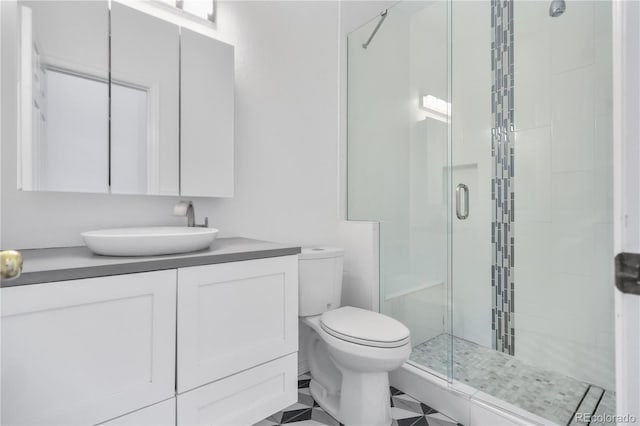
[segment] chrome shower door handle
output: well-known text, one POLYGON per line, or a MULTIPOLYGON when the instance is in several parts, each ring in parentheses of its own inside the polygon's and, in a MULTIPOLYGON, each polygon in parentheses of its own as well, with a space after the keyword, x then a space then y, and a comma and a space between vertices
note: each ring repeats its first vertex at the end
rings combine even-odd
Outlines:
POLYGON ((469 216, 469 189, 467 185, 461 183, 457 185, 456 190, 456 215, 458 219, 462 220, 466 220, 469 216))

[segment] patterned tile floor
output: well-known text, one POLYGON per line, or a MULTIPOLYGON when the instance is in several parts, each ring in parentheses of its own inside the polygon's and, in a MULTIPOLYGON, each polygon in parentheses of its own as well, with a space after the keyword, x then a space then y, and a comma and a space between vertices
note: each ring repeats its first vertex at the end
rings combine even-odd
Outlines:
MULTIPOLYGON (((453 336, 453 375, 454 379, 521 408, 562 425, 568 424, 581 403, 592 389, 588 384, 557 373, 533 367, 507 354, 495 351, 453 336)), ((449 368, 451 344, 451 335, 442 334, 413 348, 410 359, 420 365, 447 375, 449 368)), ((600 402, 594 405, 600 411, 608 410, 612 399, 615 407, 615 394, 607 391, 600 402)), ((598 396, 603 394, 601 388, 598 396)))
MULTIPOLYGON (((310 375, 304 374, 299 377, 298 386, 298 402, 284 410, 258 423, 253 426, 272 426, 286 424, 293 424, 297 426, 344 426, 319 407, 310 394, 309 389, 310 375)), ((462 426, 428 406, 418 401, 391 386, 391 402, 392 426, 462 426)))

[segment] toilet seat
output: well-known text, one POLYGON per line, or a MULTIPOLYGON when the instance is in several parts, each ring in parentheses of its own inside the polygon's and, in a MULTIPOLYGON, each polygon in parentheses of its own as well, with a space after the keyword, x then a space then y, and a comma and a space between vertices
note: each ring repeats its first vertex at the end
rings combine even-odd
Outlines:
POLYGON ((375 312, 352 307, 343 307, 323 313, 319 321, 322 330, 336 338, 348 342, 371 347, 382 348, 394 348, 404 346, 410 342, 410 332, 407 327, 398 321, 385 315, 375 312))

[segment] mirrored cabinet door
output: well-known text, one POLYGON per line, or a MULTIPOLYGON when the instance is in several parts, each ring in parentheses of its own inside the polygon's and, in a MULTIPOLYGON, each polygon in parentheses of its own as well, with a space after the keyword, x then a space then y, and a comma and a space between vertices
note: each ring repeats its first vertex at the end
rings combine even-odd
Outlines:
POLYGON ((232 46, 151 15, 117 1, 109 2, 101 0, 53 1, 19 0, 20 28, 20 95, 19 188, 28 191, 43 191, 217 197, 233 197, 234 183, 234 50, 232 46))
POLYGON ((113 1, 111 8, 111 193, 170 195, 179 195, 179 48, 180 38, 178 26, 113 1))
POLYGON ((20 37, 20 99, 19 184, 22 190, 80 192, 108 192, 109 165, 108 160, 109 140, 108 119, 109 97, 108 73, 109 67, 109 13, 107 1, 19 1, 20 37))
POLYGON ((181 194, 185 196, 224 197, 233 197, 234 186, 234 48, 230 45, 183 28, 181 34, 181 194))

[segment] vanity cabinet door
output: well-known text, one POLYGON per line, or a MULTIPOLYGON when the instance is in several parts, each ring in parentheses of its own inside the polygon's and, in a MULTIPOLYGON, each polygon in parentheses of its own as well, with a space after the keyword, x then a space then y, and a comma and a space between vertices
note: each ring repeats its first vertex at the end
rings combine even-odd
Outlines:
POLYGON ((297 354, 291 354, 286 356, 190 391, 177 397, 177 422, 178 426, 197 425, 212 425, 221 426, 252 425, 293 404, 297 401, 297 354))
POLYGON ((181 196, 232 197, 234 193, 234 48, 230 45, 186 29, 181 28, 181 93, 180 97, 181 109, 180 171, 181 175, 180 192, 181 196))
POLYGON ((298 351, 298 256, 278 257, 178 269, 178 394, 294 352, 298 351))
POLYGON ((2 425, 85 425, 96 424, 173 397, 175 393, 175 338, 176 270, 161 271, 2 288, 2 379, 2 425))

